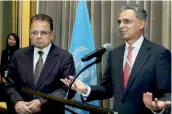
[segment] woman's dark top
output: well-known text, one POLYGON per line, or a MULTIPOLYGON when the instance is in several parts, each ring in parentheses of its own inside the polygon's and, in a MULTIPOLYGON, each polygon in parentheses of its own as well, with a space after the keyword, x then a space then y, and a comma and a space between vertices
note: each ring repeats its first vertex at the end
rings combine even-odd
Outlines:
POLYGON ((18 49, 15 48, 10 47, 6 48, 6 49, 2 51, 1 58, 0 72, 1 76, 4 77, 5 76, 4 72, 8 70, 10 63, 13 53, 18 49))

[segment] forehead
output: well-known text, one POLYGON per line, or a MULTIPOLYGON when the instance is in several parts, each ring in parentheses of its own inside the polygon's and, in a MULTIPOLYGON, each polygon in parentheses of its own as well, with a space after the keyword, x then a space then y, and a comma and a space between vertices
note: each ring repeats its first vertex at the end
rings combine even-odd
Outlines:
POLYGON ((128 19, 136 19, 137 18, 136 15, 135 11, 131 9, 127 9, 129 10, 125 10, 121 12, 119 16, 119 20, 128 19))
POLYGON ((32 22, 31 26, 31 30, 34 30, 32 29, 37 30, 50 30, 50 26, 48 22, 46 21, 45 21, 36 20, 32 22))
POLYGON ((8 37, 13 39, 15 38, 11 35, 8 37))

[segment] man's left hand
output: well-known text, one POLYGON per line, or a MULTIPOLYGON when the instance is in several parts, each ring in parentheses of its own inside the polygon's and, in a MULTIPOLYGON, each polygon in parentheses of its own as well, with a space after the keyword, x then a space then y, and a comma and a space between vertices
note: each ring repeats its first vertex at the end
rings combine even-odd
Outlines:
POLYGON ((159 98, 155 98, 153 102, 152 98, 153 99, 152 93, 148 92, 147 92, 143 94, 143 101, 146 107, 155 112, 161 111, 162 109, 166 107, 170 104, 172 103, 171 101, 161 101, 157 99, 159 98))

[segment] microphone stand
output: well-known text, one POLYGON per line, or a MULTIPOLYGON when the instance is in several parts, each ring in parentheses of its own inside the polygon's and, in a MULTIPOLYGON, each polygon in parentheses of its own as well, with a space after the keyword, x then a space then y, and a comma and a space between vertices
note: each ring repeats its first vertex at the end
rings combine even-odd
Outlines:
POLYGON ((84 67, 76 74, 74 78, 70 84, 67 92, 65 100, 66 99, 68 99, 69 93, 71 89, 72 85, 78 76, 85 70, 93 65, 97 63, 100 63, 101 61, 101 54, 100 56, 96 58, 97 59, 84 67))

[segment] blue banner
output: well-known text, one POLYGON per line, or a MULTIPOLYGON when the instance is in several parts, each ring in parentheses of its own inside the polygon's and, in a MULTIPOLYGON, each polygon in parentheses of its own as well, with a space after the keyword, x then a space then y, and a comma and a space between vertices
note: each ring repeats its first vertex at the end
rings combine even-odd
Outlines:
MULTIPOLYGON (((93 36, 92 30, 89 17, 88 10, 87 6, 86 1, 80 1, 79 0, 78 5, 76 12, 75 21, 72 36, 71 43, 70 47, 69 52, 73 55, 75 64, 76 72, 79 72, 82 68, 95 59, 93 59, 87 62, 82 62, 81 59, 83 56, 89 53, 94 50, 95 50, 95 48, 93 36)), ((92 85, 96 85, 97 83, 96 65, 93 65, 82 73, 80 75, 77 79, 82 80, 85 84, 92 85)), ((89 112, 84 110, 82 110, 75 108, 70 107, 70 108, 68 106, 66 107, 74 111, 78 114, 89 114, 89 112)), ((76 93, 76 94, 73 100, 80 101, 81 101, 81 97, 79 93, 76 93)), ((88 104, 99 106, 99 101, 91 101, 93 102, 88 102, 88 104)), ((66 111, 66 114, 73 114, 71 113, 66 111)))

